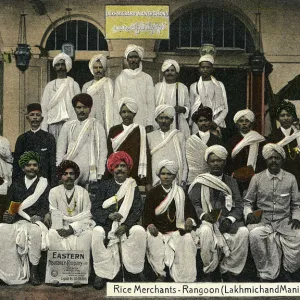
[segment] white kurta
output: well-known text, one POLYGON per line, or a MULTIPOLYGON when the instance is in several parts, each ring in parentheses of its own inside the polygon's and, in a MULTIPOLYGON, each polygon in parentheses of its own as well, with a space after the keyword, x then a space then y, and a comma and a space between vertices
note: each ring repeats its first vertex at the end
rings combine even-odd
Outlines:
POLYGON ((132 98, 136 100, 138 105, 138 110, 136 115, 134 119, 135 123, 145 126, 154 124, 155 101, 154 98, 154 87, 152 78, 149 74, 142 72, 133 77, 129 77, 123 70, 120 75, 116 79, 115 83, 114 98, 115 109, 114 126, 123 122, 119 114, 118 101, 123 97, 128 97, 132 98))
MULTIPOLYGON (((80 175, 77 181, 85 185, 89 183, 90 177, 90 172, 91 150, 94 150, 95 156, 95 162, 97 177, 100 180, 105 171, 105 166, 107 155, 107 150, 106 137, 104 129, 102 125, 97 121, 93 119, 97 128, 99 135, 98 140, 93 133, 93 129, 84 133, 82 138, 86 138, 86 141, 77 152, 72 160, 77 163, 80 169, 80 175), (97 148, 99 148, 99 152, 98 154, 97 148)), ((57 146, 57 165, 62 161, 67 158, 67 154, 75 145, 78 141, 79 136, 83 128, 90 119, 89 118, 81 122, 77 120, 75 121, 69 121, 64 124, 62 128, 58 139, 57 146)))
POLYGON ((12 163, 13 159, 10 148, 10 144, 8 140, 4 137, 0 135, 0 177, 2 177, 4 181, 4 182, 0 187, 0 195, 6 195, 7 193, 7 188, 10 186, 12 178, 12 163))

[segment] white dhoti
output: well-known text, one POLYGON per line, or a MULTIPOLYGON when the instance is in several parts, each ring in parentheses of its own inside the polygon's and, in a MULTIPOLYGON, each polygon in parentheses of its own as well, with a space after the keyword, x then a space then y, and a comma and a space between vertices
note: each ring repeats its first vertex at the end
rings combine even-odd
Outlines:
MULTIPOLYGON (((92 252, 94 264, 94 269, 97 276, 111 280, 117 275, 120 269, 119 239, 115 238, 114 242, 110 241, 109 245, 106 248, 104 244, 105 236, 105 230, 100 226, 96 226, 93 231, 92 240, 92 252)), ((146 246, 146 233, 142 226, 136 225, 129 230, 129 234, 128 238, 125 233, 121 238, 122 256, 123 264, 127 271, 133 274, 137 274, 143 271, 145 258, 146 246)))
POLYGON ((197 250, 196 245, 191 233, 181 236, 178 230, 167 234, 160 234, 156 237, 153 236, 147 231, 147 258, 154 271, 159 275, 166 275, 164 271, 165 265, 169 266, 170 275, 174 280, 176 282, 195 282, 197 273, 196 266, 196 254, 197 250))

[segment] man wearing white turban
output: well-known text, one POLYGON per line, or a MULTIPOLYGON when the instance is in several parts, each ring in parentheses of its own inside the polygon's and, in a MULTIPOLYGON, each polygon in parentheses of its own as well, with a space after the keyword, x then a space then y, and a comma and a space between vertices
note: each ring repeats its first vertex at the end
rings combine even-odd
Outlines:
POLYGON ((146 253, 149 262, 157 276, 157 281, 164 281, 166 274, 164 270, 165 266, 169 267, 171 277, 177 282, 195 282, 197 273, 196 266, 196 254, 197 250, 195 240, 195 232, 192 232, 196 225, 198 219, 193 206, 189 200, 185 195, 184 191, 175 181, 178 166, 174 161, 162 160, 158 165, 155 172, 160 179, 160 184, 156 186, 148 193, 145 204, 144 211, 143 225, 147 232, 147 249, 146 253))
POLYGON ((254 113, 250 109, 245 109, 237 112, 234 116, 234 122, 238 130, 238 133, 230 138, 226 143, 226 148, 230 154, 230 157, 227 162, 226 173, 233 176, 237 180, 241 194, 248 188, 251 178, 255 174, 265 169, 265 163, 262 157, 262 148, 264 144, 265 138, 257 132, 252 129, 255 119, 254 113))
MULTIPOLYGON (((121 74, 116 78, 114 94, 114 104, 116 108, 119 100, 124 97, 127 97, 135 99, 138 105, 138 111, 135 117, 135 122, 140 125, 146 127, 146 131, 149 132, 153 130, 154 114, 155 106, 153 81, 150 75, 142 71, 142 64, 141 60, 144 54, 144 49, 140 46, 129 44, 125 51, 125 55, 129 68, 122 70, 121 74)), ((120 123, 121 119, 117 113, 117 109, 115 109, 114 122, 115 125, 120 123)))
MULTIPOLYGON (((119 151, 124 151, 130 155, 133 160, 133 167, 129 175, 136 180, 138 186, 146 186, 147 184, 151 184, 151 158, 146 136, 145 127, 134 122, 136 114, 138 113, 139 107, 135 99, 127 97, 122 97, 118 103, 118 110, 123 121, 122 123, 112 127, 109 132, 107 141, 108 153, 108 157, 113 153, 119 151)), ((106 169, 106 177, 110 177, 112 176, 106 169)))
POLYGON ((219 264, 219 253, 223 253, 224 257, 220 263, 220 271, 224 281, 237 281, 236 276, 242 272, 246 262, 248 250, 248 231, 243 222, 243 208, 242 199, 235 179, 223 173, 224 167, 226 163, 227 151, 223 146, 216 145, 207 148, 205 152, 205 158, 210 169, 210 173, 205 173, 197 176, 189 188, 188 192, 197 214, 202 223, 197 231, 201 256, 203 263, 203 271, 205 276, 205 280, 212 281, 213 273, 219 264))
POLYGON ((190 136, 190 130, 187 121, 189 115, 190 107, 190 103, 188 89, 185 85, 177 81, 179 75, 180 69, 179 65, 176 61, 171 59, 166 59, 163 63, 161 70, 164 76, 163 81, 156 84, 155 87, 155 96, 156 106, 164 104, 170 105, 174 107, 176 112, 175 118, 175 122, 172 123, 171 130, 175 128, 180 130, 184 134, 186 139, 190 136))
POLYGON ((89 67, 90 71, 94 77, 94 79, 84 84, 82 90, 83 93, 87 93, 92 96, 93 100, 93 105, 90 116, 96 118, 102 125, 105 129, 107 135, 109 130, 113 125, 113 114, 114 110, 113 97, 113 81, 109 78, 104 76, 107 68, 107 59, 103 54, 99 54, 92 57, 89 63, 89 67))
POLYGON ((300 202, 297 183, 295 176, 281 168, 285 158, 285 152, 282 146, 275 144, 266 144, 263 148, 262 152, 267 164, 267 169, 253 176, 250 183, 247 193, 244 199, 244 216, 250 232, 250 247, 257 271, 258 277, 262 280, 273 280, 277 278, 280 272, 281 266, 283 266, 283 272, 284 280, 293 281, 297 278, 294 273, 300 269, 300 202))
MULTIPOLYGON (((191 108, 195 105, 199 107, 201 105, 210 107, 213 111, 213 121, 211 125, 213 129, 222 128, 226 128, 225 119, 228 112, 228 108, 226 92, 223 83, 217 80, 212 76, 213 70, 214 60, 213 56, 207 54, 200 57, 199 62, 199 69, 200 77, 198 82, 193 83, 190 87, 190 96, 191 108)), ((193 128, 193 133, 196 133, 198 129, 194 123, 193 128)))
POLYGON ((52 133, 57 141, 61 128, 65 121, 77 119, 76 115, 72 106, 72 99, 75 95, 80 93, 80 88, 77 82, 72 78, 66 75, 71 70, 72 66, 72 61, 70 57, 64 53, 61 53, 54 57, 53 63, 53 67, 57 75, 57 79, 50 81, 45 87, 41 101, 41 103, 43 114, 43 121, 41 125, 41 129, 52 133))
POLYGON ((163 105, 157 105, 155 112, 155 119, 159 126, 159 129, 147 134, 148 141, 151 155, 152 167, 152 175, 153 185, 155 185, 159 182, 159 178, 156 174, 155 170, 161 160, 166 159, 172 160, 177 163, 179 169, 177 173, 177 184, 185 186, 187 178, 187 163, 185 153, 186 150, 185 147, 186 142, 183 133, 177 129, 171 129, 171 125, 174 121, 175 111, 174 107, 170 105, 165 104, 163 105))

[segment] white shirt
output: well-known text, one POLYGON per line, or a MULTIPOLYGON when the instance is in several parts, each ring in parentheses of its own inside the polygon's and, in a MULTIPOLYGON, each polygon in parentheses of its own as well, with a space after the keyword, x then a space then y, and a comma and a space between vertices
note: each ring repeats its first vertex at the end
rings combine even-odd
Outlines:
POLYGON ((199 135, 201 139, 204 144, 208 144, 207 143, 210 137, 210 133, 209 130, 205 132, 203 132, 199 130, 199 135))
POLYGON ((36 176, 32 179, 28 179, 25 175, 25 185, 28 190, 30 187, 37 178, 37 176, 36 176))
POLYGON ((280 128, 282 132, 285 136, 290 136, 291 132, 292 127, 291 129, 291 127, 287 129, 285 129, 282 127, 280 127, 280 128))

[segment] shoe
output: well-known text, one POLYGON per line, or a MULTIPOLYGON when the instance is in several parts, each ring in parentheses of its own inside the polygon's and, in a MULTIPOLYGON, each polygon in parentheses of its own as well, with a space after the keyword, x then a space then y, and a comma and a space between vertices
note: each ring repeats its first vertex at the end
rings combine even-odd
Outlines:
POLYGON ((95 289, 100 290, 103 288, 104 288, 105 284, 105 280, 102 278, 96 275, 93 286, 95 289))
POLYGON ((138 280, 141 282, 146 282, 147 281, 145 276, 143 272, 141 272, 137 274, 138 280))
POLYGON ((39 275, 37 266, 32 266, 31 268, 30 277, 30 281, 33 286, 36 286, 41 285, 41 281, 39 275))
POLYGON ((204 273, 202 277, 200 279, 201 282, 213 282, 213 277, 211 272, 209 273, 204 273))
POLYGON ((79 281, 75 281, 74 283, 73 281, 72 287, 75 288, 81 288, 82 286, 82 285, 79 281))
POLYGON ((222 278, 223 282, 239 282, 238 277, 229 272, 224 273, 222 274, 222 278))
POLYGON ((166 278, 166 276, 162 275, 158 275, 157 280, 156 278, 156 282, 165 282, 166 278))

